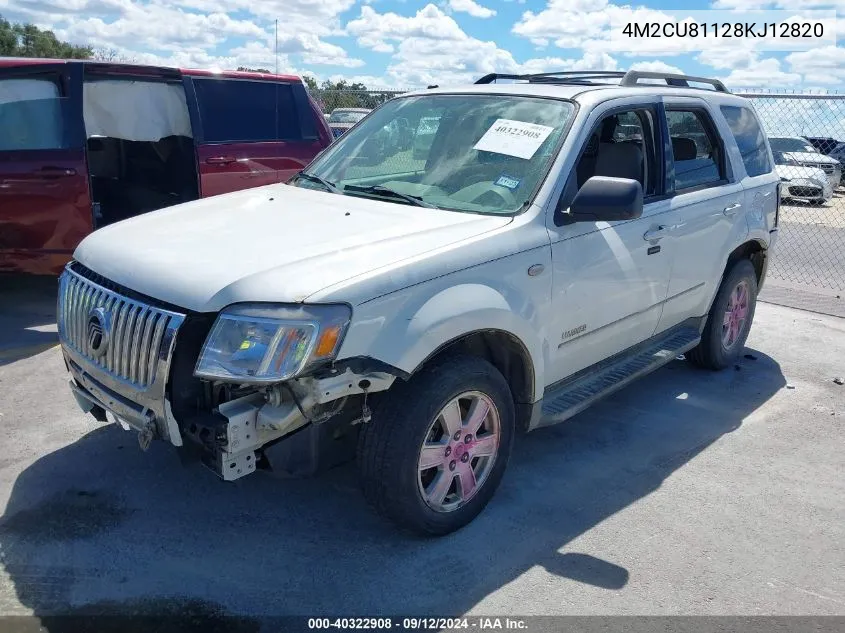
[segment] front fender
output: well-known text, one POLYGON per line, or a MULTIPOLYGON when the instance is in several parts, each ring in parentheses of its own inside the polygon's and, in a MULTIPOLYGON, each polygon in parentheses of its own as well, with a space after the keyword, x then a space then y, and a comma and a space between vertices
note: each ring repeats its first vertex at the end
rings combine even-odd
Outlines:
POLYGON ((410 374, 417 370, 425 361, 447 344, 473 332, 495 330, 507 333, 519 340, 528 353, 534 376, 534 401, 542 397, 545 380, 544 370, 548 351, 546 326, 551 290, 551 265, 546 261, 546 272, 535 277, 526 275, 528 267, 539 263, 537 251, 486 265, 502 269, 496 272, 485 271, 485 278, 451 279, 464 274, 457 273, 394 293, 355 307, 352 324, 338 355, 339 360, 364 356, 384 362, 410 374))

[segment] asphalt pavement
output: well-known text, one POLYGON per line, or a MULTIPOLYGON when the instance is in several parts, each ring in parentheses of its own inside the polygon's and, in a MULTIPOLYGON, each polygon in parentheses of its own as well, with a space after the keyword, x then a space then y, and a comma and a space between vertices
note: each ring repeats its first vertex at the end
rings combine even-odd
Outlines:
POLYGON ((69 630, 50 614, 178 611, 237 614, 249 620, 269 615, 480 614, 845 615, 845 387, 833 381, 845 373, 845 320, 761 303, 744 357, 736 367, 714 374, 678 360, 560 426, 539 430, 520 439, 502 486, 484 513, 466 529, 439 540, 404 535, 368 510, 357 487, 354 468, 347 464, 314 479, 275 479, 260 473, 227 485, 200 466, 183 467, 169 447, 160 443, 141 453, 135 436, 81 414, 71 396, 51 322, 52 286, 3 291, 0 315, 0 426, 4 448, 0 462, 0 614, 36 614, 50 633, 69 630))

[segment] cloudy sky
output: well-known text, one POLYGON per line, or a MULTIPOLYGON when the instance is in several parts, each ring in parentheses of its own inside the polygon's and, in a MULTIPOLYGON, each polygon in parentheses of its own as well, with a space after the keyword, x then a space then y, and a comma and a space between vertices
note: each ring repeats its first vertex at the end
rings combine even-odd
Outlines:
POLYGON ((45 0, 0 0, 0 14, 12 21, 32 22, 71 42, 115 49, 137 62, 208 68, 274 67, 274 22, 278 19, 279 71, 311 74, 320 79, 345 77, 375 87, 408 88, 434 83, 444 85, 465 82, 492 71, 513 72, 576 69, 626 69, 632 67, 720 77, 734 90, 756 87, 839 91, 845 87, 845 48, 826 43, 806 52, 759 51, 751 40, 735 40, 724 46, 701 51, 686 51, 681 40, 610 42, 610 26, 630 17, 641 22, 669 9, 731 9, 735 8, 796 9, 837 9, 839 32, 845 31, 845 0, 818 2, 814 0, 648 0, 626 4, 603 0, 45 0))

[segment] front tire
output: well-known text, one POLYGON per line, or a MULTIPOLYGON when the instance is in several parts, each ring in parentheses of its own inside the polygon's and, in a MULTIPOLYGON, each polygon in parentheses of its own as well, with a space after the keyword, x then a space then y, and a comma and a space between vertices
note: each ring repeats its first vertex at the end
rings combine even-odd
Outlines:
POLYGON ((757 281, 756 272, 750 260, 744 259, 738 261, 731 267, 723 280, 707 318, 699 345, 687 354, 687 358, 694 364, 700 367, 716 370, 723 369, 734 363, 742 352, 750 330, 756 306, 757 292, 757 281))
POLYGON ((404 383, 394 384, 374 410, 372 421, 362 427, 358 448, 358 465, 363 492, 368 502, 380 513, 405 528, 426 535, 445 535, 466 525, 484 509, 498 487, 507 465, 513 444, 515 417, 512 395, 505 379, 495 367, 481 358, 470 356, 455 356, 433 363, 404 383))

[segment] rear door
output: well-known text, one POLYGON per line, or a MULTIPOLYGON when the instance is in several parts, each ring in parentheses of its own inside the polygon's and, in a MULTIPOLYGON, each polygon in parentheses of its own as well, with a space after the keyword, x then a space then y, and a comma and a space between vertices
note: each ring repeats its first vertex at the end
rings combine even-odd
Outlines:
POLYGON ((663 331, 687 319, 705 316, 720 282, 727 253, 747 235, 744 192, 737 173, 733 173, 724 140, 730 133, 715 108, 702 98, 664 97, 666 132, 670 139, 667 189, 670 193, 672 211, 667 220, 667 232, 671 234, 676 245, 676 251, 666 303, 657 330, 663 331))
POLYGON ((77 63, 42 64, 0 69, 0 213, 0 271, 16 271, 44 274, 59 272, 78 244, 93 229, 84 147, 84 128, 82 118, 82 65, 77 63))
POLYGON ((305 167, 324 145, 312 120, 311 111, 304 88, 293 83, 254 79, 243 79, 195 76, 185 80, 195 133, 202 197, 285 181, 305 167), (301 88, 305 101, 300 103, 296 87, 301 88))

